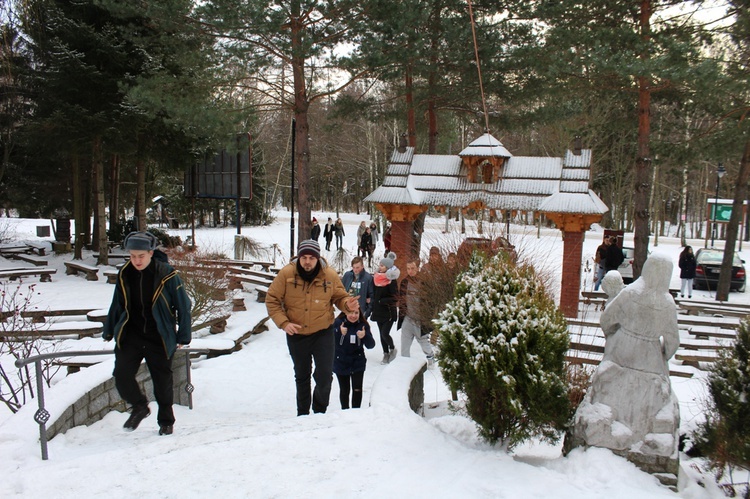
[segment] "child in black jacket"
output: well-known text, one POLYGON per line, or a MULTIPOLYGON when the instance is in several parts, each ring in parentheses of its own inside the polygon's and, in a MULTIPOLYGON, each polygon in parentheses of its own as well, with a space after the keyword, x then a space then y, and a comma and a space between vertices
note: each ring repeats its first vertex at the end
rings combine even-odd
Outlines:
POLYGON ((350 385, 352 390, 351 407, 356 408, 361 407, 363 381, 366 362, 364 347, 371 349, 375 347, 375 340, 371 333, 369 324, 360 311, 358 310, 347 314, 341 313, 334 322, 335 356, 333 370, 337 377, 340 388, 340 400, 342 409, 350 408, 349 401, 350 385))

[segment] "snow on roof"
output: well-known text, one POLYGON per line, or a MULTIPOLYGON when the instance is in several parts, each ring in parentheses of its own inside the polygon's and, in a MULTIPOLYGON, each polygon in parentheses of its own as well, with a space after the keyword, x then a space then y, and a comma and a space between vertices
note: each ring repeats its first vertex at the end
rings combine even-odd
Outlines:
POLYGON ((589 169, 591 161, 591 149, 582 149, 579 156, 569 150, 567 151, 564 160, 565 167, 584 168, 589 169))
POLYGON ((509 158, 513 155, 505 148, 501 142, 488 133, 486 133, 481 136, 469 144, 464 150, 459 153, 459 156, 495 156, 509 158))
POLYGON ((559 179, 562 171, 563 165, 561 158, 545 157, 522 157, 516 156, 509 159, 503 172, 503 178, 510 178, 539 179, 559 179))
POLYGON ((575 168, 566 168, 562 173, 561 178, 562 180, 577 181, 584 181, 588 184, 590 173, 590 169, 575 168))
POLYGON ((414 154, 414 148, 407 148, 405 153, 394 152, 382 185, 365 198, 366 202, 439 206, 464 207, 478 200, 490 209, 592 214, 603 214, 609 209, 589 187, 591 150, 582 150, 579 156, 568 150, 564 159, 557 157, 528 157, 512 156, 492 135, 486 134, 473 142, 458 155, 436 155, 414 154), (491 183, 469 182, 461 156, 501 156, 507 158, 497 181, 491 183))
POLYGON ((415 155, 413 163, 411 165, 410 174, 415 175, 439 175, 454 176, 458 175, 461 167, 461 158, 451 155, 415 155))
POLYGON ((588 182, 574 181, 562 181, 559 188, 560 192, 581 193, 588 193, 588 182))
POLYGON ((404 177, 409 175, 410 166, 401 164, 390 164, 387 169, 387 175, 393 175, 404 176, 404 177))
POLYGON ((601 214, 607 212, 608 208, 594 192, 590 190, 585 194, 571 193, 558 193, 544 200, 537 209, 542 212, 557 213, 596 214, 601 214))
POLYGON ((396 164, 411 164, 414 154, 414 147, 406 147, 405 152, 401 153, 396 148, 394 151, 390 162, 396 164))
POLYGON ((407 183, 407 176, 387 176, 384 180, 382 185, 388 187, 406 187, 407 183))

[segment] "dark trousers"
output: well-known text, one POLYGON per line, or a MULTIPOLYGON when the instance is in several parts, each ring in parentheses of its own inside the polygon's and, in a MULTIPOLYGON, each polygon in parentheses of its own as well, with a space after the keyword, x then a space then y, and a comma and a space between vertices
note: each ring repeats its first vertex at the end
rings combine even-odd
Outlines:
POLYGON ((296 386, 297 416, 309 414, 311 402, 313 413, 325 413, 328 406, 332 382, 335 345, 333 326, 309 335, 287 335, 287 343, 290 355, 293 361, 296 386), (315 382, 315 388, 311 395, 311 375, 315 382), (315 364, 314 373, 312 369, 313 360, 315 364))
POLYGON ((386 321, 376 321, 380 332, 381 345, 384 353, 387 353, 395 348, 394 342, 390 334, 394 321, 390 320, 386 321))
POLYGON ((349 402, 350 384, 352 393, 351 400, 351 408, 360 408, 363 394, 363 385, 364 371, 355 372, 350 375, 336 375, 340 386, 340 401, 342 409, 349 409, 349 402))
POLYGON ((168 358, 160 339, 157 339, 158 343, 133 334, 125 334, 120 346, 115 347, 115 365, 113 374, 118 392, 125 401, 133 406, 145 406, 149 403, 136 381, 136 374, 144 357, 152 378, 154 395, 158 405, 157 421, 159 425, 173 425, 175 420, 172 407, 173 403, 173 378, 171 366, 172 360, 168 358))

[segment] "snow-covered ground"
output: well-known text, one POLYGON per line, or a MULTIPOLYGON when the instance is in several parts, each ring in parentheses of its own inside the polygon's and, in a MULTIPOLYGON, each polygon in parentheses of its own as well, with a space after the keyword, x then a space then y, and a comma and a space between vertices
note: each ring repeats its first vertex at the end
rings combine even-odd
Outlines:
MULTIPOLYGON (((123 432, 122 425, 128 415, 115 412, 89 427, 77 427, 49 441, 49 461, 40 460, 37 425, 32 421, 36 400, 14 415, 0 407, 0 497, 91 497, 102 493, 110 497, 204 497, 212 494, 227 497, 369 497, 638 498, 672 497, 676 495, 626 461, 603 449, 576 450, 563 458, 559 446, 530 443, 508 453, 479 441, 472 421, 444 409, 450 396, 436 368, 425 374, 427 417, 421 418, 387 399, 371 407, 342 412, 338 400, 338 387, 335 379, 328 413, 295 418, 293 371, 283 333, 271 323, 269 331, 251 338, 239 353, 194 363, 194 410, 176 405, 175 435, 159 437, 152 403, 152 413, 135 432, 123 432)), ((95 283, 64 273, 63 261, 71 257, 51 256, 49 265, 59 270, 50 284, 32 277, 34 304, 40 308, 108 307, 113 287, 103 279, 95 283)), ((528 259, 559 288, 562 243, 560 231, 512 225, 511 238, 521 256, 528 259)), ((110 375, 113 360, 109 360, 69 377, 58 376, 46 396, 52 417, 94 380, 110 375)), ((242 229, 244 234, 267 248, 278 266, 286 263, 289 253, 289 214, 278 213, 274 225, 242 229)), ((682 428, 688 431, 700 420, 704 395, 702 374, 689 378, 671 379, 681 403, 682 428)), ((451 220, 447 234, 445 219, 429 219, 422 247, 425 254, 431 245, 454 249, 460 237, 459 224, 451 220)), ((195 233, 198 246, 232 256, 235 228, 202 228, 195 233)), ((249 329, 266 315, 264 306, 254 301, 254 293, 246 292, 247 311, 234 314, 224 335, 231 337, 249 329)), ((378 377, 388 370, 407 369, 407 359, 399 358, 387 367, 380 364, 380 346, 366 352, 369 360, 365 377, 365 407, 378 377)), ((687 466, 679 498, 724 497, 710 481, 700 487, 695 470, 687 466)), ((42 220, 0 219, 0 229, 20 240, 37 241, 35 226, 49 224, 42 220)), ((368 215, 341 214, 346 226, 345 249, 355 255, 356 226, 368 215)), ((99 339, 66 340, 58 347, 72 350, 112 348, 99 339)), ((668 253, 676 263, 681 247, 675 238, 662 238, 650 250, 668 253)), ((601 239, 601 229, 588 232, 583 247, 584 260, 590 262, 601 239)), ((750 303, 750 294, 732 293, 729 301, 750 303)), ((196 347, 220 340, 214 337, 193 340, 196 347)), ((503 228, 484 223, 485 233, 499 233, 503 228)), ((412 359, 422 359, 418 345, 412 345, 412 359)), ((20 266, 0 257, 0 268, 20 266)), ((592 273, 584 273, 584 286, 590 290, 592 273)), ((467 222, 467 235, 476 235, 476 225, 467 222)), ((710 298, 708 291, 696 291, 693 298, 710 298)), ((313 213, 322 223, 332 214, 313 213)), ((676 267, 671 287, 680 285, 676 267)), ((185 239, 190 230, 173 230, 185 239)), ((743 248, 741 254, 747 261, 750 252, 743 248)), ((689 241, 697 249, 703 241, 689 241)), ((95 264, 89 253, 85 262, 95 264)), ((376 252, 382 255, 382 239, 376 252)), ((398 330, 394 339, 400 346, 398 330)))

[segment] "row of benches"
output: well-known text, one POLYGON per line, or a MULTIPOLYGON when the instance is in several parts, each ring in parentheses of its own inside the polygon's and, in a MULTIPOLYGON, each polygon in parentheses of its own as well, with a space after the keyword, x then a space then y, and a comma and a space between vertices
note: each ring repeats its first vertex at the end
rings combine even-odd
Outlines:
MULTIPOLYGON (((678 323, 681 332, 680 347, 673 358, 682 362, 682 367, 670 363, 670 369, 675 376, 692 376, 693 368, 703 369, 718 359, 720 351, 731 348, 733 341, 736 337, 736 329, 728 328, 723 328, 719 325, 694 325, 682 323, 678 323)), ((605 340, 604 335, 598 324, 584 321, 568 320, 569 327, 570 349, 566 357, 568 361, 573 363, 598 365, 601 361, 604 352, 605 340)))

